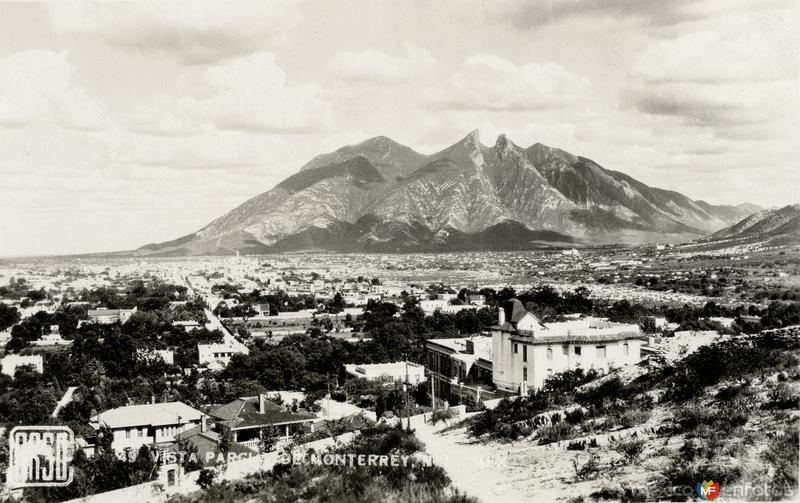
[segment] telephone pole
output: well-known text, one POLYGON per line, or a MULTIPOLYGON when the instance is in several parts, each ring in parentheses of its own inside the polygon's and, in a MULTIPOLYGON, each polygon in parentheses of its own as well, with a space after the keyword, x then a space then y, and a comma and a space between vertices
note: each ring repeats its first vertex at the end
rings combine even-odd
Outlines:
POLYGON ((407 422, 407 430, 410 431, 410 403, 409 401, 410 385, 408 373, 408 366, 407 355, 404 355, 405 371, 405 379, 404 386, 406 406, 407 422))

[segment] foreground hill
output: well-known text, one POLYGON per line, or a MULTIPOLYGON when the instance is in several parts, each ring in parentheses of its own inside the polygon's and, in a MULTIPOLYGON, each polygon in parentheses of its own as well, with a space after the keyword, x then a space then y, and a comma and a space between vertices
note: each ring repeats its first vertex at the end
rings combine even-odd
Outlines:
POLYGON ((581 370, 558 374, 530 396, 500 402, 496 407, 432 432, 436 424, 418 428, 417 433, 436 464, 444 467, 455 486, 484 501, 559 501, 582 502, 613 501, 697 501, 697 482, 713 481, 719 484, 720 501, 796 501, 798 486, 798 422, 800 416, 799 327, 790 327, 748 336, 724 337, 686 353, 670 363, 655 358, 638 366, 618 369, 597 380, 581 370))
POLYGON ((702 201, 694 201, 677 192, 650 187, 622 173, 603 168, 592 160, 539 144, 523 149, 501 134, 491 148, 481 144, 476 130, 450 147, 428 156, 382 136, 315 157, 298 172, 271 189, 253 198, 194 233, 175 240, 141 247, 135 253, 143 255, 180 255, 254 253, 308 249, 342 251, 448 251, 485 249, 500 250, 528 249, 546 244, 679 241, 701 237, 737 222, 760 208, 751 205, 715 206, 702 201))

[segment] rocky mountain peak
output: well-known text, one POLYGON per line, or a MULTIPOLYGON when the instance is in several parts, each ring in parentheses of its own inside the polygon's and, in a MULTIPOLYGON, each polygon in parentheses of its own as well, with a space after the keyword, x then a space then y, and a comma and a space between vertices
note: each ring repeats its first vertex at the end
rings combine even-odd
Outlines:
POLYGON ((484 160, 481 150, 480 136, 478 130, 474 130, 458 142, 438 153, 431 156, 435 159, 449 159, 457 164, 470 163, 474 166, 480 166, 484 164, 484 160))
POLYGON ((507 138, 505 134, 500 134, 497 139, 495 145, 494 149, 496 154, 499 159, 504 160, 508 159, 510 155, 512 155, 516 146, 512 141, 507 138))

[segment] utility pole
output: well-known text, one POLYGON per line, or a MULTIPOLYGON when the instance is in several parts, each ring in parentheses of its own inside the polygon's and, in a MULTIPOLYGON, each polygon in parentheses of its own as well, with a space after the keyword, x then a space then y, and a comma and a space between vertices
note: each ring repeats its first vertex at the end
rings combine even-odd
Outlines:
POLYGON ((433 373, 430 374, 431 378, 431 385, 432 407, 432 411, 436 411, 436 399, 435 392, 436 378, 433 373))
POLYGON ((404 386, 406 403, 407 425, 407 430, 409 431, 411 430, 410 425, 410 404, 409 399, 410 385, 408 373, 408 366, 407 355, 404 355, 405 367, 405 379, 404 386))

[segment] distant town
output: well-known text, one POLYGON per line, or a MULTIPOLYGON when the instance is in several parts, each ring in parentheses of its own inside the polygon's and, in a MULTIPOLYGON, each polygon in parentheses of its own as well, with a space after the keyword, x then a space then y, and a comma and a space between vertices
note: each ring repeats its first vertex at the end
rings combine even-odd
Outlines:
MULTIPOLYGON (((687 247, 655 245, 637 248, 549 249, 534 252, 379 255, 303 254, 147 259, 90 257, 11 259, 0 261, 0 335, 4 394, 0 399, 4 436, 13 425, 64 424, 77 434, 74 467, 83 483, 66 487, 25 489, 26 497, 63 500, 126 490, 126 498, 150 498, 157 487, 164 498, 192 492, 222 476, 235 479, 256 465, 293 449, 322 448, 374 425, 412 425, 434 460, 449 469, 456 447, 433 429, 462 423, 462 435, 514 439, 529 436, 575 449, 588 443, 574 427, 543 432, 595 418, 589 434, 640 428, 653 422, 653 404, 623 406, 623 416, 592 398, 591 385, 623 387, 602 392, 635 398, 643 379, 682 364, 687 356, 731 344, 748 334, 791 333, 800 320, 798 256, 779 249, 738 249, 710 254, 687 247)), ((780 374, 793 383, 800 377, 790 359, 780 374)))

